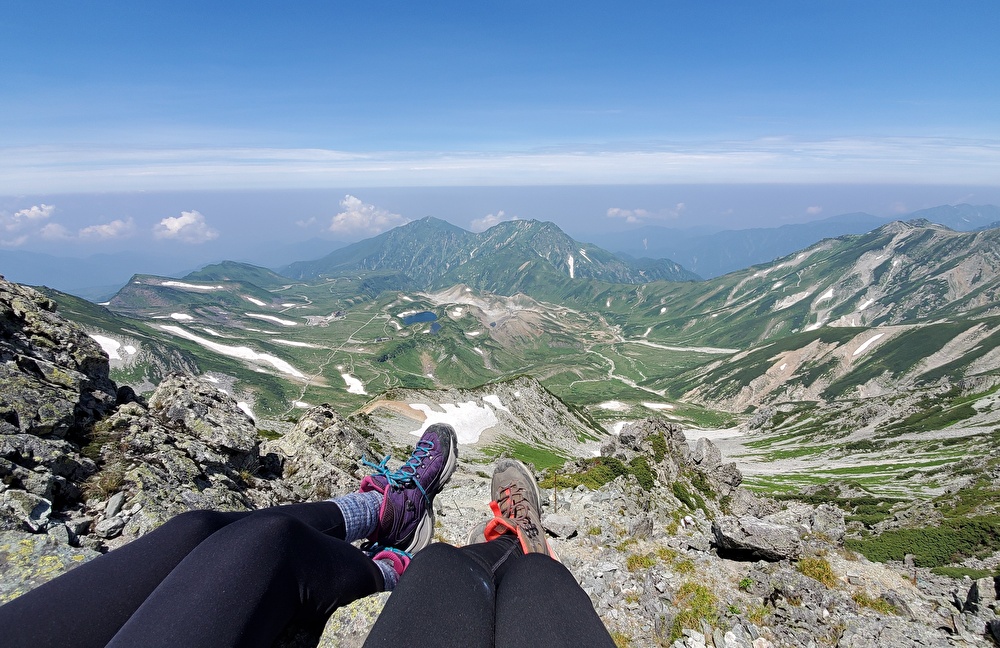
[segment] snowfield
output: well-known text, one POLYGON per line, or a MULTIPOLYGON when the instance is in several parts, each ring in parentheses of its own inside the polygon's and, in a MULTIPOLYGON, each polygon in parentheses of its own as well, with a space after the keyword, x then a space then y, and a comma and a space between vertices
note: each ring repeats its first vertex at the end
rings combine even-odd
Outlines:
POLYGON ((670 410, 674 409, 674 405, 670 404, 663 403, 643 402, 642 401, 642 405, 652 410, 658 411, 659 410, 670 410))
POLYGON ((162 286, 174 287, 192 290, 203 290, 207 291, 224 290, 226 286, 220 285, 198 285, 175 281, 167 281, 161 283, 162 286))
POLYGON ((602 409, 612 411, 626 411, 630 409, 628 405, 620 401, 614 400, 599 403, 597 406, 602 409))
POLYGON ((285 319, 270 315, 250 313, 244 313, 245 316, 257 319, 269 321, 285 326, 298 326, 297 322, 285 319))
POLYGON ((245 299, 258 306, 259 306, 263 307, 268 305, 263 301, 249 296, 244 296, 245 299))
POLYGON ((857 356, 863 353, 873 344, 882 337, 884 336, 884 333, 878 333, 873 336, 860 345, 852 354, 852 357, 857 356))
POLYGON ((426 404, 418 403, 409 403, 410 407, 424 413, 426 418, 421 428, 410 433, 418 438, 431 425, 438 423, 446 423, 451 425, 456 431, 460 445, 477 443, 482 433, 497 424, 498 420, 492 409, 487 406, 481 406, 473 401, 461 403, 443 403, 439 406, 445 411, 441 412, 426 404))
POLYGON ((180 321, 190 321, 194 319, 191 315, 186 314, 182 313, 171 313, 170 318, 180 321))
POLYGON ((498 396, 494 394, 490 394, 483 397, 483 401, 484 401, 503 411, 510 413, 510 411, 502 402, 498 396))
POLYGON ((272 341, 275 343, 287 346, 295 347, 308 348, 323 348, 313 344, 303 342, 280 339, 273 339, 272 341))
POLYGON ((159 325, 161 329, 194 342, 208 349, 223 355, 240 359, 269 364, 280 372, 298 378, 305 378, 304 374, 285 361, 272 355, 260 353, 248 347, 236 347, 220 344, 196 335, 178 326, 159 325))
POLYGON ((342 373, 341 376, 344 380, 347 386, 347 392, 360 395, 367 395, 367 393, 361 380, 347 373, 342 373))
POLYGON ((253 420, 256 421, 256 418, 249 404, 245 402, 239 401, 241 402, 237 402, 237 407, 253 420))
POLYGON ((110 360, 122 360, 121 352, 127 355, 134 355, 137 351, 136 347, 129 345, 123 345, 118 341, 110 337, 94 334, 88 335, 97 342, 108 356, 110 360))

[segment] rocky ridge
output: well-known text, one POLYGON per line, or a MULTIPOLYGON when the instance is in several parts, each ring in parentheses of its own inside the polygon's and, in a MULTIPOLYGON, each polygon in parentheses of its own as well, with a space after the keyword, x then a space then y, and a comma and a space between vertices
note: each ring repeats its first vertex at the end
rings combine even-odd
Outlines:
MULTIPOLYGON (((675 648, 798 646, 988 646, 987 623, 996 621, 996 582, 989 578, 950 586, 918 572, 870 562, 842 548, 843 516, 836 507, 780 503, 760 498, 740 487, 741 474, 705 439, 691 449, 679 427, 652 418, 627 426, 601 448, 601 457, 566 466, 544 491, 544 521, 559 555, 585 589, 620 645, 671 645, 675 648), (560 479, 599 468, 604 485, 560 487, 560 479)), ((175 513, 201 507, 236 510, 317 499, 354 489, 359 477, 358 456, 376 456, 377 431, 357 428, 327 406, 310 409, 282 438, 265 439, 232 398, 197 376, 170 375, 146 402, 107 380, 107 360, 79 329, 59 320, 51 303, 28 290, 3 282, 2 376, 21 391, 3 390, 0 507, 0 601, 5 601, 112 547, 149 531, 175 513), (42 407, 50 398, 72 404, 54 411, 42 407)), ((481 464, 462 463, 448 488, 437 498, 438 539, 460 544, 487 512, 488 478, 481 464)), ((380 594, 339 610, 329 623, 319 645, 359 645, 387 596, 380 594)), ((305 646, 318 640, 300 633, 284 643, 305 646)))

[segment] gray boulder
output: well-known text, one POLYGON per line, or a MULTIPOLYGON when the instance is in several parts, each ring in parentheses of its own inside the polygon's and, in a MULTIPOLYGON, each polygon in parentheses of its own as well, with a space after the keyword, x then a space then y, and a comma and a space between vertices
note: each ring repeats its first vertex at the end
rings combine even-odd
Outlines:
POLYGON ((99 555, 96 551, 72 547, 46 534, 32 534, 15 531, 1 531, 0 536, 0 605, 79 565, 99 555))
POLYGON ((746 560, 762 560, 775 561, 800 557, 802 550, 802 544, 797 531, 790 527, 746 516, 739 517, 731 516, 722 516, 714 521, 712 528, 716 547, 720 556, 746 560))

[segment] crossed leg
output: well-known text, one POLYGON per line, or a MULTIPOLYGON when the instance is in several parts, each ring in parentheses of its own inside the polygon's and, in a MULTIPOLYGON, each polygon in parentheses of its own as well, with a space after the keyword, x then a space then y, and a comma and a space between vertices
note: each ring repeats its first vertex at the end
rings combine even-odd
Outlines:
POLYGON ((42 648, 71 645, 84 647, 113 646, 268 646, 292 619, 320 623, 338 606, 383 589, 383 575, 375 563, 359 550, 343 540, 345 522, 338 506, 331 502, 315 502, 240 513, 196 511, 178 515, 151 533, 79 567, 0 607, 0 633, 6 646, 42 648))

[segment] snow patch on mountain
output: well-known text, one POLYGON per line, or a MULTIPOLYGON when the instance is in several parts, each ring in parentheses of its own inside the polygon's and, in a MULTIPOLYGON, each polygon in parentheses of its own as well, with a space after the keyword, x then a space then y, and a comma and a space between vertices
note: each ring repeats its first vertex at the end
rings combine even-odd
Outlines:
MULTIPOLYGON (((225 285, 199 285, 175 281, 167 281, 160 284, 160 285, 164 286, 181 288, 189 290, 202 290, 206 291, 225 290, 225 285)), ((134 282, 138 284, 142 282, 134 282)))
POLYGON ((313 344, 302 342, 289 340, 279 339, 271 340, 278 344, 294 347, 309 348, 324 348, 313 344))
POLYGON ((288 362, 269 354, 263 354, 245 346, 239 347, 224 345, 203 338, 177 326, 160 325, 161 329, 197 343, 202 346, 217 353, 231 357, 270 365, 280 372, 298 378, 304 378, 304 374, 296 369, 288 362))
POLYGON ((136 347, 129 345, 124 345, 116 339, 107 336, 95 334, 88 335, 97 342, 108 356, 110 360, 119 360, 123 359, 121 354, 130 355, 134 355, 137 351, 136 347))
POLYGON ((852 357, 857 356, 865 352, 868 348, 885 335, 884 333, 878 333, 873 336, 864 342, 852 353, 852 357))
POLYGON ((348 373, 342 373, 341 375, 347 386, 347 392, 360 395, 368 395, 361 380, 348 373))
POLYGON ((266 314, 244 313, 245 316, 256 319, 268 321, 290 327, 298 325, 298 322, 293 321, 266 314))
POLYGON ((438 405, 444 412, 436 410, 433 406, 421 403, 409 403, 410 408, 423 412, 426 418, 423 424, 418 430, 414 430, 410 434, 419 437, 431 425, 438 423, 446 423, 452 426, 457 432, 459 444, 470 444, 477 443, 482 433, 496 425, 499 421, 492 409, 486 406, 482 406, 473 401, 456 403, 442 403, 438 405))

